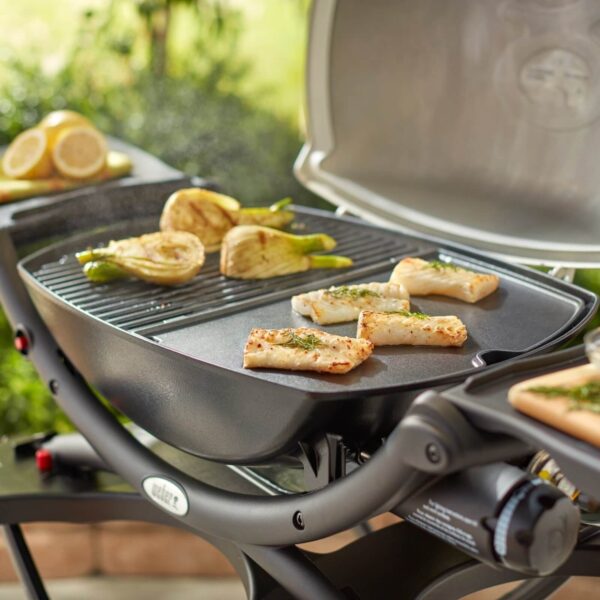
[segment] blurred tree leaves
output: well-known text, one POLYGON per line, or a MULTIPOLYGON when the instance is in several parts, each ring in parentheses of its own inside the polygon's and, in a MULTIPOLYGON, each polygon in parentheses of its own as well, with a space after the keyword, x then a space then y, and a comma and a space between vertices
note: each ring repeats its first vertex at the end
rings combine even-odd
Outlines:
POLYGON ((47 112, 66 107, 82 112, 96 123, 99 128, 142 147, 187 173, 210 178, 247 204, 267 203, 290 194, 300 203, 328 206, 296 183, 291 167, 302 143, 298 130, 291 122, 255 106, 236 92, 252 67, 235 52, 243 22, 242 12, 220 2, 203 0, 131 0, 127 2, 112 0, 104 10, 83 12, 77 43, 63 68, 52 74, 45 74, 38 61, 8 55, 6 63, 12 76, 1 88, 0 113, 0 143, 6 143, 24 128, 32 126, 47 112), (186 53, 175 48, 169 53, 169 24, 176 15, 195 20, 186 53), (156 58, 156 45, 164 43, 162 58, 156 58), (166 29, 156 37, 157 22, 166 29))
MULTIPOLYGON (((0 81, 0 144, 6 144, 23 129, 33 126, 48 112, 67 107, 85 114, 102 130, 138 145, 188 174, 207 177, 246 204, 267 204, 290 194, 297 202, 320 206, 328 206, 297 184, 292 174, 292 165, 301 145, 298 126, 259 107, 239 91, 253 67, 238 52, 239 39, 245 25, 243 13, 233 3, 211 0, 110 0, 104 6, 82 10, 76 43, 61 66, 50 72, 43 68, 42 56, 17 54, 0 43, 3 77, 0 81), (172 25, 177 21, 189 21, 185 39, 179 39, 172 25)), ((68 421, 54 404, 43 383, 38 380, 31 365, 13 350, 10 327, 0 314, 0 434, 69 428, 68 421)), ((306 1, 300 0, 298 18, 306 18, 306 1)))
POLYGON ((41 381, 37 378, 34 367, 12 348, 12 332, 4 316, 0 311, 0 435, 7 435, 30 432, 55 430, 60 432, 70 430, 72 427, 69 421, 54 403, 49 392, 41 381))

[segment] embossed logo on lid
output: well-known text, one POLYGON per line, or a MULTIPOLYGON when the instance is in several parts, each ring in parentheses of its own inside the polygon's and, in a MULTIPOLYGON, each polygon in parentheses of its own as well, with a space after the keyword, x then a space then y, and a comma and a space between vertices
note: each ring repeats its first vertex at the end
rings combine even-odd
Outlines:
POLYGON ((184 489, 178 484, 171 480, 162 477, 154 476, 150 476, 143 480, 143 489, 151 500, 160 507, 169 512, 178 516, 182 516, 186 515, 189 509, 189 503, 184 489))

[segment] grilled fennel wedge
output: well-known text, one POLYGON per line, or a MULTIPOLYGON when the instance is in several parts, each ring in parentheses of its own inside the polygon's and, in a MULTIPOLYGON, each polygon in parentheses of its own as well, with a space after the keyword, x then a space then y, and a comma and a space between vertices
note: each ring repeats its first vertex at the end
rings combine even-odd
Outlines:
POLYGON ((353 264, 351 259, 343 256, 325 255, 311 256, 311 252, 327 251, 332 250, 336 245, 335 239, 325 234, 294 235, 266 227, 254 225, 241 225, 230 230, 223 239, 220 260, 220 269, 222 274, 228 277, 242 279, 264 279, 319 268, 346 268, 353 264))
POLYGON ((76 258, 84 267, 84 272, 91 281, 101 283, 127 277, 134 277, 152 283, 163 285, 175 285, 189 281, 198 273, 205 260, 204 248, 198 237, 186 232, 157 232, 136 237, 110 242, 107 247, 86 250, 76 254, 76 258))
POLYGON ((287 198, 276 203, 269 207, 242 208, 239 202, 231 197, 201 188, 186 188, 174 192, 168 199, 163 209, 160 221, 160 231, 186 231, 194 234, 202 241, 207 252, 213 252, 219 249, 223 238, 230 229, 239 224, 255 224, 278 228, 284 228, 294 217, 294 213, 284 208, 291 203, 291 199, 287 198))
POLYGON ((254 207, 242 208, 239 213, 238 221, 237 225, 259 225, 278 229, 282 229, 294 219, 294 213, 290 210, 286 210, 285 207, 291 204, 292 200, 289 196, 267 207, 254 207))

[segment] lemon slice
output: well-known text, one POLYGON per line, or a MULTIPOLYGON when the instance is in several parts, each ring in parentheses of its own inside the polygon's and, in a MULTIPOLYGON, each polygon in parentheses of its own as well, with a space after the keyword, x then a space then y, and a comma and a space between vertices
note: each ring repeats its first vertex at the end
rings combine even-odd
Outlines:
POLYGON ((68 110, 58 110, 50 113, 40 121, 38 127, 44 130, 48 138, 48 144, 51 151, 54 147, 58 137, 63 130, 76 126, 84 126, 93 127, 92 123, 82 115, 74 111, 68 110))
POLYGON ((2 159, 2 170, 6 176, 19 179, 32 179, 49 177, 52 172, 52 166, 46 133, 38 128, 33 128, 23 132, 17 136, 9 146, 2 159))
POLYGON ((61 132, 52 151, 52 158, 55 166, 61 175, 75 179, 86 179, 99 173, 106 164, 107 146, 104 136, 94 128, 87 126, 75 126, 61 132))

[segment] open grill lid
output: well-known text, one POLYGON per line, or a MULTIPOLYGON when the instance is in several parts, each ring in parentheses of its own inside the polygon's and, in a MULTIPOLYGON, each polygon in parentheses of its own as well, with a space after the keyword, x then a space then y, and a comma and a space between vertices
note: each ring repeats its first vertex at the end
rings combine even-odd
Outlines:
POLYGON ((296 164, 296 174, 304 185, 336 204, 372 222, 433 235, 473 246, 504 258, 526 263, 594 267, 600 265, 600 176, 595 149, 600 145, 600 4, 593 0, 508 0, 504 1, 386 0, 315 0, 312 14, 307 73, 308 140, 296 164))

